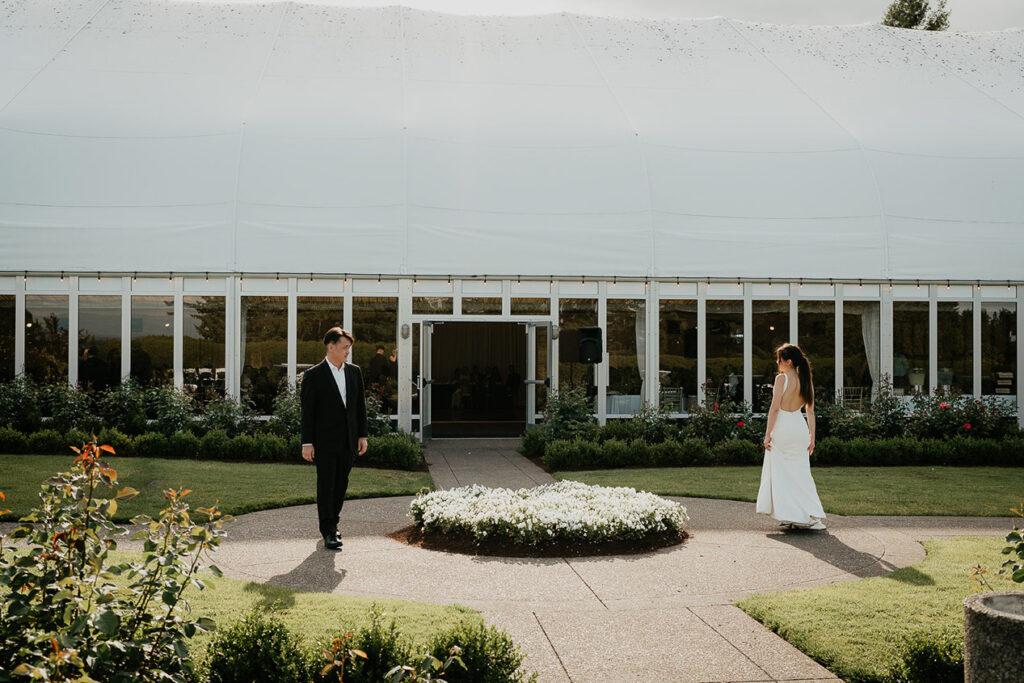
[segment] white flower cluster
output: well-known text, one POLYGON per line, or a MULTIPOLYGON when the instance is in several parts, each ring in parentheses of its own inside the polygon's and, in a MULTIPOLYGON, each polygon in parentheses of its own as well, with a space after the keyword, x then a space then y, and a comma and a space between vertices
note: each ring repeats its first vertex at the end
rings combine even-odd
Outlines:
POLYGON ((410 516, 423 531, 468 533, 477 539, 501 538, 518 544, 531 545, 555 541, 600 541, 638 539, 652 533, 681 530, 688 519, 685 507, 652 494, 625 487, 601 487, 570 481, 524 489, 490 488, 477 485, 421 494, 411 503, 410 516))

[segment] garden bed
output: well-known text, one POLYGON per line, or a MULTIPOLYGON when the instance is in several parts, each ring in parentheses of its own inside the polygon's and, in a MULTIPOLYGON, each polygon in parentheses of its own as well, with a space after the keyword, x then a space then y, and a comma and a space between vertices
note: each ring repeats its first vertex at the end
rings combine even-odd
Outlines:
POLYGON ((595 542, 569 541, 528 546, 509 543, 495 538, 479 542, 469 534, 446 534, 442 532, 424 532, 414 525, 410 525, 388 535, 393 539, 406 544, 429 550, 471 555, 510 557, 578 557, 639 554, 682 544, 690 535, 684 530, 652 534, 642 539, 634 540, 595 542))
POLYGON ((688 537, 684 528, 688 518, 685 508, 677 503, 632 488, 591 486, 578 482, 564 481, 553 484, 518 490, 472 486, 421 494, 410 504, 410 515, 415 523, 391 536, 397 540, 430 549, 464 553, 509 556, 572 556, 637 553, 680 543, 688 537))

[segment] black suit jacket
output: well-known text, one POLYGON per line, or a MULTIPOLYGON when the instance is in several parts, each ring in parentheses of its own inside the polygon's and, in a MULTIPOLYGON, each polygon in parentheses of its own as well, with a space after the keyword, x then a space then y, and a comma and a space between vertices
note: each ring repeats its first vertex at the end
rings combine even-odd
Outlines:
POLYGON ((364 387, 361 372, 358 366, 346 363, 344 367, 348 405, 342 402, 338 386, 326 359, 319 364, 307 370, 303 375, 300 397, 301 403, 301 443, 313 443, 315 459, 319 465, 327 461, 340 460, 350 465, 358 450, 358 439, 367 436, 367 418, 364 387))

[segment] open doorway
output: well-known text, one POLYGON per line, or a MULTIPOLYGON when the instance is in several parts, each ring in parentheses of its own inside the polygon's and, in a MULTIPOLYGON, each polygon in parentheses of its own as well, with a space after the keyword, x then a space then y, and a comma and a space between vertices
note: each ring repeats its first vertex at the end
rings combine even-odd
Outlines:
POLYGON ((518 436, 525 430, 526 409, 527 337, 521 324, 514 322, 447 322, 434 325, 431 337, 431 373, 430 410, 433 437, 478 436, 518 436))

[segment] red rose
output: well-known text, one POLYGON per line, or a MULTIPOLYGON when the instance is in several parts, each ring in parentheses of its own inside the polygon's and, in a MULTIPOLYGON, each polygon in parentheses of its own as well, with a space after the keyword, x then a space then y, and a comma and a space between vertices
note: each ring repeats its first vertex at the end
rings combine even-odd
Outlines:
POLYGON ((963 426, 964 429, 971 429, 971 424, 969 423, 965 423, 963 426))
POLYGON ((720 404, 716 403, 714 405, 714 410, 717 411, 719 407, 719 405, 720 404))
POLYGON ((950 407, 948 403, 944 402, 941 402, 939 406, 940 409, 945 409, 950 407))
POLYGON ((739 421, 737 424, 737 426, 742 427, 746 424, 742 421, 739 421))

